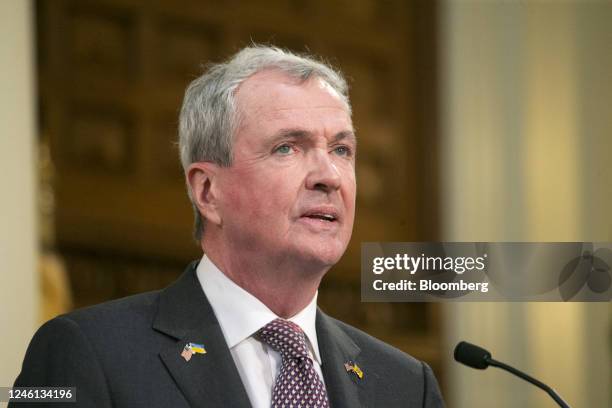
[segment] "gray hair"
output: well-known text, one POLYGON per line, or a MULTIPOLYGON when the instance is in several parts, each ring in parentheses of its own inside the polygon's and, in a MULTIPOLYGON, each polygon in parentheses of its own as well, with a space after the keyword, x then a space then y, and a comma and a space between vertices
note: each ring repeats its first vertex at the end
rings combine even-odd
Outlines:
MULTIPOLYGON (((340 96, 345 103, 350 114, 351 110, 347 84, 341 73, 326 63, 307 55, 299 55, 276 47, 253 45, 241 50, 224 63, 208 65, 205 73, 196 79, 187 87, 179 117, 179 149, 181 162, 185 172, 192 163, 205 161, 228 167, 232 165, 232 141, 239 121, 234 94, 239 85, 252 75, 267 69, 279 69, 303 83, 311 78, 319 78, 331 86, 340 96)), ((196 240, 201 241, 204 228, 204 221, 193 199, 191 189, 188 184, 188 194, 193 206, 195 219, 194 234, 196 240)))

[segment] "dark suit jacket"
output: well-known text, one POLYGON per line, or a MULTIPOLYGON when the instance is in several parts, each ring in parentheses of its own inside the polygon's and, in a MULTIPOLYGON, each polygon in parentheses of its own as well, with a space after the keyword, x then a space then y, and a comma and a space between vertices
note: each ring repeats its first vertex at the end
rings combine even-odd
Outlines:
MULTIPOLYGON (((34 336, 28 348, 21 372, 14 386, 76 386, 77 404, 65 403, 70 407, 250 407, 250 403, 217 320, 196 276, 194 261, 177 281, 164 290, 136 295, 62 315, 44 324, 34 336), (194 355, 188 363, 180 354, 187 342, 202 343, 208 353, 194 355)), ((315 320, 325 382, 332 407, 439 407, 443 405, 437 383, 430 368, 425 364, 390 346, 356 329, 326 315, 319 310, 315 320), (355 361, 364 373, 362 380, 344 368, 347 361, 355 361)), ((29 404, 21 403, 15 407, 24 407, 29 404)), ((58 408, 60 404, 55 402, 51 407, 58 408)))

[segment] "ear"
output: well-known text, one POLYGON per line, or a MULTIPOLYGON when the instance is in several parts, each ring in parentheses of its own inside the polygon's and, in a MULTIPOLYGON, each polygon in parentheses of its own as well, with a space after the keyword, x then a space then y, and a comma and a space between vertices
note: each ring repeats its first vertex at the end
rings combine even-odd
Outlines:
POLYGON ((219 166, 213 163, 207 162, 197 162, 190 165, 186 172, 186 178, 189 185, 192 196, 193 202, 200 212, 203 218, 214 224, 221 225, 221 216, 219 212, 216 177, 219 170, 219 166))

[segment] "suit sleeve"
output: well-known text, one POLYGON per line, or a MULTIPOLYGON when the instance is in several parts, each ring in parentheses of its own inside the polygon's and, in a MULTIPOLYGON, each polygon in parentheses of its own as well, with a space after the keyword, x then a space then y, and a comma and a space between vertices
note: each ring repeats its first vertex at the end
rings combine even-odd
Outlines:
POLYGON ((15 382, 14 387, 51 387, 55 386, 76 387, 76 403, 72 402, 60 403, 10 403, 9 407, 18 408, 35 407, 39 408, 47 406, 55 408, 66 407, 112 407, 107 381, 97 356, 91 344, 76 322, 65 316, 60 316, 46 323, 37 331, 28 347, 21 371, 15 382))
POLYGON ((423 408, 444 408, 445 406, 439 387, 438 383, 430 367, 426 363, 422 362, 424 381, 424 391, 423 408))

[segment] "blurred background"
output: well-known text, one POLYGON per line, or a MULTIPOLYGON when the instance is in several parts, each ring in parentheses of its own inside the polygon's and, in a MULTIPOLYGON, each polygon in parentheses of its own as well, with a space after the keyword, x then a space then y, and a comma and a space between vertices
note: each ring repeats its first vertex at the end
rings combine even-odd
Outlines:
POLYGON ((202 72, 202 64, 223 59, 254 41, 317 54, 343 71, 349 80, 359 143, 357 220, 351 244, 343 259, 326 277, 318 295, 322 309, 428 362, 436 371, 449 407, 554 407, 544 393, 502 372, 478 372, 452 362, 452 348, 461 338, 488 347, 499 360, 510 362, 554 387, 575 407, 611 407, 612 308, 607 303, 370 303, 360 303, 360 243, 371 241, 612 241, 612 169, 609 164, 612 153, 612 1, 535 1, 271 0, 267 1, 77 0, 6 0, 0 2, 0 226, 0 328, 0 386, 12 385, 35 328, 58 313, 135 293, 162 288, 177 278, 189 261, 202 256, 191 238, 192 216, 176 148, 177 118, 185 86, 202 72))

